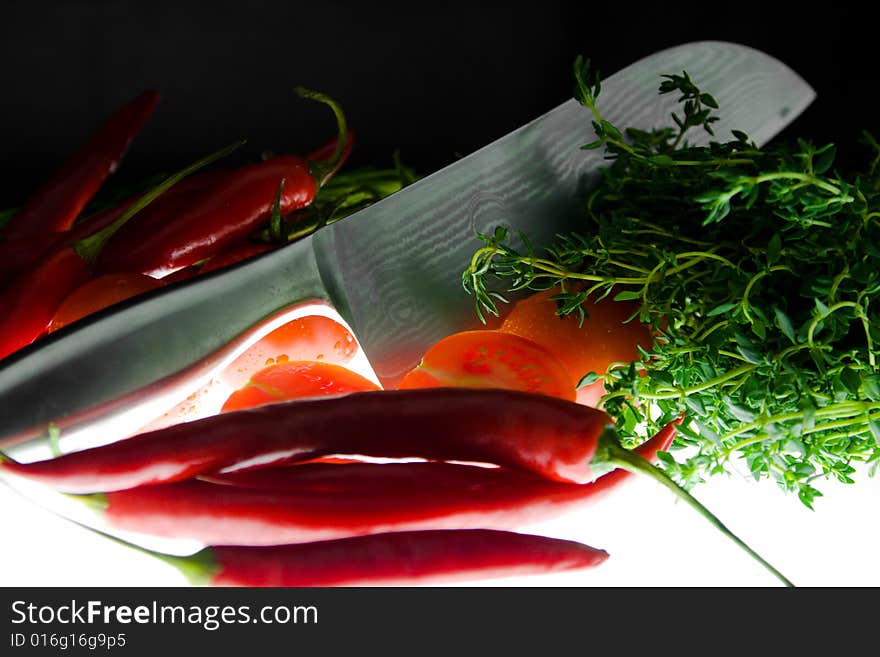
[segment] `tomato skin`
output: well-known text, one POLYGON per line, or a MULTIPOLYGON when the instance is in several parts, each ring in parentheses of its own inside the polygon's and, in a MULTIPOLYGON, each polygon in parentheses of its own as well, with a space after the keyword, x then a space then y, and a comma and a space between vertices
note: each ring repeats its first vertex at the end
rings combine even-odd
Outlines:
POLYGON ((73 322, 119 302, 160 287, 163 285, 162 281, 141 273, 116 273, 96 277, 83 284, 68 295, 56 312, 48 327, 48 332, 53 332, 73 322))
MULTIPOLYGON (((356 354, 359 347, 350 332, 341 324, 324 315, 311 315, 294 320, 267 335, 222 371, 217 373, 205 387, 191 395, 141 429, 139 433, 162 428, 203 417, 218 412, 222 403, 230 397, 230 391, 237 397, 235 402, 243 408, 279 400, 268 395, 256 386, 247 387, 248 380, 268 367, 295 361, 313 361, 318 368, 333 361, 337 364, 350 361, 356 354)), ((373 383, 361 378, 352 382, 349 369, 342 372, 332 371, 341 381, 348 382, 353 386, 360 386, 364 380, 375 389, 373 383)))
POLYGON ((253 374, 270 365, 291 361, 316 361, 341 365, 348 363, 357 354, 358 346, 354 337, 346 327, 331 318, 321 315, 310 315, 293 320, 273 331, 251 347, 223 370, 219 377, 222 383, 233 389, 237 389, 243 386, 253 374))
MULTIPOLYGON (((585 307, 588 316, 580 326, 576 315, 561 317, 556 315, 557 304, 550 297, 560 292, 557 287, 533 295, 516 303, 502 324, 501 330, 533 340, 554 354, 568 370, 575 385, 589 372, 604 373, 612 363, 639 360, 638 345, 648 350, 652 344, 651 330, 636 319, 626 322, 639 308, 633 303, 604 299, 585 307)), ((578 390, 577 401, 595 407, 605 391, 601 380, 578 390)))
POLYGON ((245 386, 230 395, 220 412, 226 412, 259 406, 264 404, 298 398, 342 394, 353 392, 379 390, 378 386, 364 377, 342 366, 331 363, 312 361, 290 361, 269 366, 256 373, 245 386))
POLYGON ((517 335, 496 330, 476 330, 456 333, 434 344, 425 354, 420 364, 406 375, 398 387, 404 389, 448 386, 459 387, 502 388, 543 394, 573 401, 576 396, 575 387, 566 369, 553 354, 537 343, 517 335))

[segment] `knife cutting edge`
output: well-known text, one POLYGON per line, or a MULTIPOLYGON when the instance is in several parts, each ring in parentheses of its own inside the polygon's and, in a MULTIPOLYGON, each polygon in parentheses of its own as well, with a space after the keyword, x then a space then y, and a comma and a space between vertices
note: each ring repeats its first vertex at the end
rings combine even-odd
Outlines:
MULTIPOLYGON (((111 308, 8 357, 0 366, 0 444, 6 448, 44 435, 50 422, 67 435, 100 432, 103 442, 114 440, 162 413, 161 399, 185 397, 252 344, 285 321, 296 306, 311 299, 331 303, 351 326, 381 383, 391 388, 416 363, 429 345, 448 334, 478 325, 471 298, 462 290, 460 275, 478 244, 475 234, 505 225, 513 234, 524 230, 537 245, 575 227, 583 191, 591 185, 603 163, 602 154, 578 148, 595 138, 588 112, 572 99, 519 129, 385 199, 303 239, 233 267, 154 291, 134 302, 111 308)), ((744 131, 760 146, 796 118, 816 96, 808 84, 786 65, 759 51, 733 43, 706 41, 680 45, 651 55, 603 80, 599 108, 612 123, 648 129, 666 124, 678 100, 656 93, 662 75, 686 70, 700 87, 714 96, 724 110, 714 132, 721 137, 732 128, 744 131)))

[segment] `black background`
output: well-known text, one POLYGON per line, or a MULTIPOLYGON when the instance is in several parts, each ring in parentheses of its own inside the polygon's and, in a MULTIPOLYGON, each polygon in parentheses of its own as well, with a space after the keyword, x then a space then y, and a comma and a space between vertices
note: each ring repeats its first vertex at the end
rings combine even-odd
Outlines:
POLYGON ((790 11, 729 3, 704 5, 564 2, 553 0, 514 4, 459 2, 430 4, 318 1, 154 2, 78 0, 52 3, 10 0, 0 3, 0 125, 2 129, 0 207, 18 203, 114 108, 146 87, 159 88, 164 98, 115 178, 119 183, 174 169, 241 137, 249 143, 236 157, 253 159, 264 150, 302 153, 331 137, 335 126, 328 109, 295 96, 292 89, 300 83, 339 98, 359 139, 350 165, 390 166, 393 149, 399 149, 404 162, 425 174, 487 143, 568 99, 572 87, 571 64, 577 53, 590 57, 607 75, 658 49, 693 40, 720 39, 752 45, 780 58, 801 73, 819 92, 818 100, 783 136, 807 136, 818 142, 836 141, 844 161, 858 163, 863 152, 857 141, 862 128, 880 131, 874 21, 860 11, 826 7, 821 13, 796 4, 790 11))

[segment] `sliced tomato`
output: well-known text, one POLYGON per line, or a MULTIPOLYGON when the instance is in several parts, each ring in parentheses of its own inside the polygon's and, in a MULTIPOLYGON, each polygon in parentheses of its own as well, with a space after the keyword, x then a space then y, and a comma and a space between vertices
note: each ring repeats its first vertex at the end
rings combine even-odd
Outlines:
POLYGON ((572 400, 576 397, 575 386, 567 370, 551 352, 533 341, 510 333, 497 330, 476 330, 456 333, 438 342, 427 351, 420 364, 406 375, 399 385, 401 389, 445 386, 514 389, 572 400))
MULTIPOLYGON (((550 298, 560 292, 556 288, 534 294, 516 303, 502 324, 500 330, 532 340, 554 354, 567 370, 575 385, 589 372, 604 373, 612 363, 629 362, 639 359, 638 346, 648 349, 652 344, 651 330, 636 319, 626 322, 639 309, 635 304, 607 299, 587 305, 586 311, 588 316, 580 326, 576 314, 561 318, 556 313, 556 302, 550 298)), ((601 380, 578 390, 577 401, 595 407, 605 390, 601 380)))
POLYGON ((162 281, 141 273, 115 273, 97 277, 87 282, 75 290, 64 300, 52 319, 47 332, 53 332, 77 320, 122 301, 162 286, 162 281))
POLYGON ((221 412, 233 411, 296 398, 343 394, 352 392, 378 390, 378 386, 364 377, 342 366, 331 363, 312 361, 290 361, 267 367, 255 374, 246 385, 232 394, 223 405, 221 412))
POLYGON ((270 365, 291 361, 316 361, 343 365, 348 362, 356 355, 358 348, 355 338, 347 328, 331 318, 321 315, 310 315, 291 321, 268 334, 229 365, 219 376, 222 383, 235 390, 241 387, 257 372, 270 365))

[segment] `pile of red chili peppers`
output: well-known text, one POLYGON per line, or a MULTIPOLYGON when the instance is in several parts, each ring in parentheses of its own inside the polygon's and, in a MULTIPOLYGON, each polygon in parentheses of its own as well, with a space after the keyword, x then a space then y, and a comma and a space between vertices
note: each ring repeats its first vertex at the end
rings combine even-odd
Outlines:
MULTIPOLYGON (((118 167, 128 148, 159 102, 159 94, 149 90, 121 107, 11 216, 0 231, 0 300, 5 310, 0 320, 0 359, 28 345, 46 333, 57 310, 72 293, 95 277, 106 276, 109 287, 128 277, 153 277, 161 285, 229 264, 273 248, 273 242, 254 242, 251 237, 269 224, 273 217, 292 217, 312 203, 320 186, 328 181, 349 155, 353 138, 337 105, 323 94, 298 89, 300 95, 327 103, 335 110, 339 129, 338 136, 306 157, 284 154, 235 168, 188 174, 229 152, 225 150, 191 168, 146 195, 135 196, 99 212, 85 212, 108 176, 118 167)), ((287 241, 277 231, 278 241, 287 241)))
MULTIPOLYGON (((588 568, 605 561, 607 552, 574 542, 515 532, 520 527, 596 500, 638 470, 675 489, 648 461, 669 447, 677 428, 673 422, 632 453, 619 447, 609 417, 602 411, 549 396, 498 389, 438 388, 367 392, 270 404, 142 433, 121 441, 26 464, 0 454, 0 473, 36 480, 98 508, 107 527, 157 536, 195 539, 210 547, 185 558, 136 548, 169 562, 200 583, 248 586, 312 586, 418 584, 588 568), (365 457, 378 457, 391 463, 365 462, 365 457)), ((155 107, 159 95, 148 91, 118 110, 9 221, 0 234, 0 298, 6 311, 0 321, 0 359, 30 344, 47 332, 58 308, 78 288, 98 275, 123 274, 175 281, 269 250, 273 244, 250 239, 259 231, 284 237, 278 222, 307 207, 348 156, 353 138, 336 104, 318 93, 301 91, 335 109, 339 136, 306 158, 285 154, 233 169, 198 171, 235 148, 230 146, 173 175, 151 191, 85 217, 82 213, 155 107)), ((678 493, 785 582, 790 584, 681 489, 678 493)))
POLYGON ((222 414, 141 434, 110 444, 24 464, 0 455, 0 473, 21 476, 78 497, 99 510, 110 527, 157 536, 195 539, 211 546, 188 558, 150 553, 183 569, 194 581, 248 586, 359 585, 419 583, 554 571, 598 565, 608 557, 604 551, 573 542, 515 533, 514 528, 593 502, 626 478, 628 471, 645 473, 665 484, 788 586, 790 582, 718 521, 710 512, 653 467, 648 460, 669 447, 678 426, 674 421, 632 453, 620 447, 610 418, 601 410, 541 394, 488 388, 430 388, 367 392, 290 401, 222 414), (394 460, 391 464, 362 462, 365 456, 394 460))
MULTIPOLYGON (((493 389, 439 388, 400 391, 380 391, 292 401, 223 414, 138 435, 114 443, 30 463, 0 459, 0 472, 34 480, 75 496, 100 510, 108 527, 157 536, 194 539, 211 546, 191 557, 158 556, 182 568, 201 582, 255 586, 344 585, 422 583, 593 567, 608 558, 605 552, 579 543, 517 533, 515 528, 594 502, 629 476, 621 469, 596 478, 589 465, 610 427, 603 411, 544 395, 493 389), (384 463, 351 461, 367 456, 407 461, 384 463)), ((677 428, 672 424, 636 450, 639 457, 650 459, 670 444, 677 428)))

